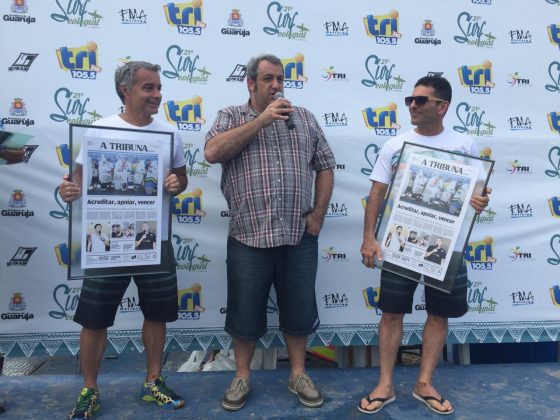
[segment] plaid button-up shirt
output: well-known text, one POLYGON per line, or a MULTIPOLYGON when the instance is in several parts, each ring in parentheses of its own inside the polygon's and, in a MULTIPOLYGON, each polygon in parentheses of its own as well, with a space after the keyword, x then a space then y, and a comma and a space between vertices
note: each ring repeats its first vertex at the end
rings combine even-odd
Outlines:
MULTIPOLYGON (((335 158, 318 123, 310 111, 300 107, 295 107, 291 117, 295 125, 295 129, 289 131, 284 120, 278 120, 260 130, 257 135, 243 150, 230 160, 222 163, 221 188, 230 210, 229 235, 246 245, 261 248, 298 244, 304 232, 306 215, 312 210, 313 172, 331 168, 335 165, 335 158)), ((206 143, 217 134, 238 127, 255 119, 257 114, 249 104, 238 106, 232 106, 219 111, 213 126, 206 136, 206 143)))

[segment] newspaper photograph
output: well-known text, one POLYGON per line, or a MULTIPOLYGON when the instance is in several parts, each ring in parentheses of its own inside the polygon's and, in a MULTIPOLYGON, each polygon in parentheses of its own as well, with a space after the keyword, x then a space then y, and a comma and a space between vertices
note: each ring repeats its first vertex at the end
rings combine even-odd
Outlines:
POLYGON ((406 268, 438 280, 443 281, 451 259, 451 255, 457 241, 470 199, 481 168, 453 160, 444 160, 418 153, 413 153, 405 169, 399 189, 395 194, 395 198, 385 234, 382 239, 381 244, 384 261, 406 268))
POLYGON ((161 264, 161 238, 163 190, 163 177, 162 152, 160 143, 140 140, 131 141, 87 136, 82 143, 80 153, 83 166, 82 189, 83 193, 82 208, 82 230, 81 265, 83 269, 120 267, 161 264))

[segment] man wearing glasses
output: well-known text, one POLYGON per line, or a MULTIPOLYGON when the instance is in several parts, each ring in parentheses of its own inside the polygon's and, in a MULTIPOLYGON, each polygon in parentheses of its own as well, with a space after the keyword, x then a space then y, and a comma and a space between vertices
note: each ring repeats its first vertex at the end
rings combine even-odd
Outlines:
MULTIPOLYGON (((370 178, 372 183, 365 215, 363 239, 361 250, 364 265, 374 269, 374 259, 382 259, 381 247, 375 238, 375 229, 379 212, 398 161, 404 141, 474 156, 479 155, 477 146, 469 136, 456 132, 443 126, 444 117, 449 108, 452 94, 450 83, 445 78, 437 76, 426 76, 418 80, 411 96, 405 98, 405 104, 409 109, 412 124, 415 128, 386 142, 381 151, 370 178)), ((466 265, 459 270, 451 295, 429 287, 425 287, 427 318, 423 333, 422 355, 419 376, 413 392, 414 397, 425 404, 431 410, 439 414, 452 414, 453 406, 432 386, 432 378, 446 340, 448 329, 448 318, 462 317, 468 310, 466 297, 467 287, 466 265)), ((393 381, 393 370, 402 336, 404 314, 412 312, 413 295, 418 283, 398 275, 382 270, 379 308, 383 311, 379 328, 380 376, 377 386, 359 402, 358 409, 368 415, 377 412, 396 399, 393 381)), ((470 203, 477 212, 481 212, 488 205, 489 197, 473 196, 470 203)))

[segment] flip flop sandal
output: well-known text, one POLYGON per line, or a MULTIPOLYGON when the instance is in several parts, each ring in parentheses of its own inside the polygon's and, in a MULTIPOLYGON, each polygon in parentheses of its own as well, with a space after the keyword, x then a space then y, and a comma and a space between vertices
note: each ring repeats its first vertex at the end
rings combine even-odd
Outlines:
POLYGON ((365 398, 368 404, 368 405, 374 402, 381 402, 380 406, 372 410, 368 410, 362 407, 361 404, 361 400, 358 406, 358 410, 363 413, 368 414, 373 414, 378 412, 384 408, 387 405, 395 401, 396 398, 394 394, 393 396, 386 398, 375 398, 371 399, 369 395, 370 394, 366 394, 364 398, 365 398))
POLYGON ((439 410, 430 404, 429 401, 433 400, 438 402, 442 405, 445 400, 446 400, 444 396, 442 395, 440 399, 430 396, 424 396, 420 395, 415 392, 411 393, 415 399, 422 402, 432 411, 438 414, 443 415, 448 415, 454 412, 454 411, 453 407, 452 409, 447 411, 439 410))

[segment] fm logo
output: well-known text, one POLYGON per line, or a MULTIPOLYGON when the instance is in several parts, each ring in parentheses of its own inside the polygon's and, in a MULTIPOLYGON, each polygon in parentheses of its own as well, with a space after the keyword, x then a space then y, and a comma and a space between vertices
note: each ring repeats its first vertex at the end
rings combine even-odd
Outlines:
POLYGON ((466 102, 462 102, 457 105, 456 111, 456 115, 461 125, 457 125, 453 126, 453 130, 462 133, 466 133, 470 135, 483 136, 492 136, 493 131, 496 127, 489 121, 484 122, 485 111, 481 110, 479 106, 472 106, 466 102))
POLYGON ((551 131, 556 132, 554 133, 560 134, 560 112, 549 112, 551 113, 547 114, 547 118, 551 131))
POLYGON ((323 114, 324 123, 325 127, 346 126, 348 125, 348 119, 345 113, 331 112, 332 113, 327 113, 323 114))
POLYGON ((557 45, 560 49, 560 24, 552 24, 548 26, 547 27, 547 33, 550 41, 553 45, 557 45))
POLYGON ((516 30, 510 30, 509 33, 510 39, 510 43, 513 44, 532 43, 532 35, 530 31, 528 30, 518 29, 514 29, 516 30))
POLYGON ((202 218, 206 215, 202 208, 202 190, 199 188, 195 188, 189 193, 184 193, 172 198, 172 213, 176 215, 178 223, 197 224, 201 223, 202 218))
POLYGON ((280 59, 284 68, 284 88, 288 88, 303 89, 303 83, 307 81, 307 78, 304 73, 304 57, 300 52, 293 58, 280 59))
POLYGON ((492 267, 496 260, 493 256, 493 238, 487 235, 483 240, 475 242, 469 242, 465 250, 464 258, 471 263, 471 268, 475 270, 492 270, 492 267))
POLYGON ((172 101, 172 100, 165 102, 164 107, 167 121, 171 123, 176 123, 178 129, 188 131, 201 131, 201 125, 205 123, 205 120, 202 116, 202 98, 199 96, 194 96, 191 100, 181 101, 172 101))
POLYGON ((377 108, 366 108, 362 110, 362 114, 366 127, 370 129, 374 129, 376 135, 387 136, 395 136, 400 126, 397 122, 397 105, 394 103, 390 103, 386 106, 377 108))
POLYGON ((545 85, 545 89, 550 92, 560 92, 560 62, 554 61, 549 64, 548 70, 548 74, 552 83, 545 85))
POLYGON ((549 289, 550 291, 552 302, 554 305, 560 307, 560 286, 556 285, 549 289))
POLYGON ((368 287, 362 291, 366 307, 369 309, 374 309, 377 315, 381 314, 379 307, 380 288, 368 287))
POLYGON ((178 293, 178 306, 179 304, 178 317, 181 320, 196 320, 200 319, 200 313, 206 309, 202 306, 201 291, 202 288, 200 284, 194 283, 191 288, 179 290, 178 293))
POLYGON ((96 79, 97 73, 103 70, 98 65, 98 45, 94 42, 88 42, 86 46, 78 47, 62 47, 56 50, 56 54, 60 68, 66 71, 70 71, 72 78, 93 80, 96 79))
POLYGON ((192 2, 182 3, 167 3, 164 7, 164 11, 168 25, 177 27, 177 29, 179 34, 192 35, 202 35, 202 29, 206 27, 206 25, 202 20, 202 0, 193 0, 192 2))
POLYGON ((374 37, 377 44, 393 45, 397 45, 398 40, 401 36, 398 30, 399 24, 399 19, 398 21, 399 14, 397 10, 393 10, 384 15, 380 15, 376 16, 372 15, 368 15, 363 18, 366 34, 370 37, 374 37))
POLYGON ((553 217, 560 218, 560 197, 552 197, 548 199, 548 203, 551 214, 553 217))
POLYGON ((531 130, 532 128, 532 122, 530 118, 521 116, 518 116, 514 117, 510 117, 508 120, 510 126, 510 130, 515 131, 520 131, 531 130))
POLYGON ((328 21, 323 24, 325 31, 325 36, 349 36, 349 30, 348 26, 346 22, 332 21, 328 21))
POLYGON ((476 94, 490 94, 492 89, 496 85, 491 81, 493 80, 492 73, 492 64, 489 60, 485 60, 482 64, 473 66, 462 65, 458 70, 460 83, 464 86, 469 88, 471 93, 476 94))
POLYGON ((275 0, 269 4, 267 8, 267 16, 273 26, 269 27, 263 27, 264 32, 269 35, 288 38, 289 39, 297 39, 301 40, 305 39, 309 30, 304 24, 296 25, 296 17, 298 16, 298 12, 293 12, 293 7, 289 6, 284 6, 275 0), (298 32, 294 32, 294 28, 298 29, 298 32))
POLYGON ((491 48, 496 38, 491 32, 484 34, 484 30, 486 23, 480 16, 474 16, 466 12, 461 12, 457 18, 457 24, 461 35, 454 36, 455 42, 462 44, 473 45, 477 47, 482 47, 491 48))
POLYGON ((129 8, 127 9, 121 9, 117 12, 121 15, 121 24, 147 24, 147 15, 143 9, 138 10, 135 8, 129 8))

